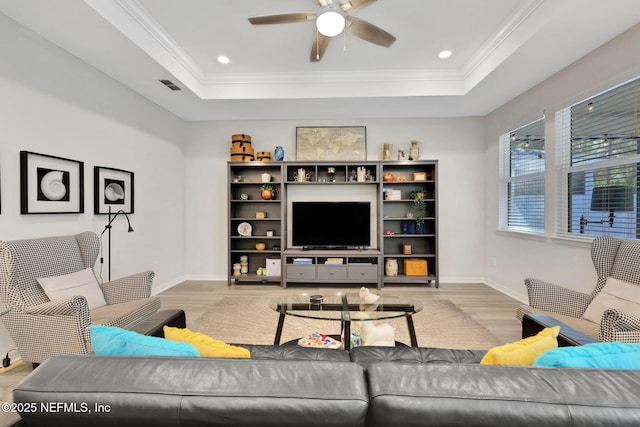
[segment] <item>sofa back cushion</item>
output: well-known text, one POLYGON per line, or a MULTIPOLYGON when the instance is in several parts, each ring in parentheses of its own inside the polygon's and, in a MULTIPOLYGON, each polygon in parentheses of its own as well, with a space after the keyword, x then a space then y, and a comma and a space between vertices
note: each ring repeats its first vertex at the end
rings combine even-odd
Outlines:
POLYGON ((629 371, 584 369, 557 369, 516 366, 412 364, 394 363, 374 363, 367 370, 370 394, 369 426, 380 427, 392 425, 407 427, 430 426, 468 426, 483 427, 506 426, 532 427, 563 426, 600 427, 605 425, 630 426, 640 425, 640 370, 629 371))
MULTIPOLYGON (((92 413, 71 412, 45 413, 40 411, 20 414, 28 426, 64 425, 68 427, 96 425, 98 419, 108 420, 100 425, 117 425, 121 427, 146 425, 161 426, 197 426, 212 425, 241 427, 245 426, 312 427, 317 426, 364 427, 368 406, 368 393, 363 367, 350 362, 296 361, 176 357, 80 356, 53 356, 47 360, 14 389, 13 398, 16 403, 35 403, 37 407, 53 402, 78 403, 95 402, 109 408, 109 414, 97 414, 92 406, 92 413)), ((28 405, 18 404, 19 408, 29 409, 28 405)))

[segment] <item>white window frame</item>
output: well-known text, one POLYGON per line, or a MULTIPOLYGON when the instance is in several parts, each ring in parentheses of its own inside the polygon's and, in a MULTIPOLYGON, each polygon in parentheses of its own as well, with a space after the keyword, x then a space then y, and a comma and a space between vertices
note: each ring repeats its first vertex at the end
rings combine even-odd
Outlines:
MULTIPOLYGON (((597 163, 585 163, 571 166, 571 131, 571 110, 573 106, 598 96, 598 94, 556 112, 556 144, 558 148, 556 152, 556 163, 558 171, 556 193, 558 198, 557 203, 557 211, 555 235, 559 238, 563 239, 587 242, 591 242, 596 234, 569 232, 570 222, 569 216, 572 214, 569 208, 569 177, 571 173, 602 170, 614 167, 636 164, 640 164, 640 154, 631 155, 604 160, 597 163)), ((600 92, 602 94, 633 81, 640 81, 640 76, 600 92)), ((640 224, 636 224, 636 229, 640 228, 640 224)), ((596 235, 608 235, 605 233, 600 233, 596 235)))
POLYGON ((543 116, 526 125, 501 135, 499 140, 500 158, 500 186, 499 227, 499 231, 522 233, 537 236, 544 236, 545 232, 545 213, 546 208, 545 203, 546 191, 543 191, 543 208, 542 229, 535 229, 530 227, 516 226, 510 223, 510 185, 516 183, 524 183, 542 180, 542 187, 544 190, 545 184, 546 159, 545 166, 542 171, 524 174, 513 177, 511 175, 511 136, 513 132, 540 121, 542 122, 543 136, 544 138, 545 121, 545 117, 543 116))

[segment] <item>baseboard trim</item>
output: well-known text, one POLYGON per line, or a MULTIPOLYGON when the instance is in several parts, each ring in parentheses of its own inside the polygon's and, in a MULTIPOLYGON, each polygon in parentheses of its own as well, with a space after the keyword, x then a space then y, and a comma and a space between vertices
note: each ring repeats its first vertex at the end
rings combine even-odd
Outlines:
POLYGON ((471 284, 484 283, 484 278, 478 277, 459 277, 452 276, 448 277, 439 277, 439 283, 444 284, 442 283, 463 284, 471 284))
MULTIPOLYGON (((521 294, 515 293, 510 289, 503 286, 496 282, 490 280, 486 280, 482 281, 488 286, 497 290, 502 293, 523 303, 524 304, 528 304, 528 297, 525 293, 521 294)), ((524 290, 524 283, 523 288, 524 290)))
POLYGON ((175 286, 180 283, 181 283, 187 279, 183 276, 184 277, 177 278, 171 281, 160 284, 154 283, 152 287, 152 291, 151 293, 152 295, 156 295, 175 286))
POLYGON ((214 275, 206 274, 202 275, 194 274, 187 274, 184 280, 189 280, 198 281, 196 280, 205 281, 225 281, 225 283, 228 279, 229 278, 225 275, 214 275))

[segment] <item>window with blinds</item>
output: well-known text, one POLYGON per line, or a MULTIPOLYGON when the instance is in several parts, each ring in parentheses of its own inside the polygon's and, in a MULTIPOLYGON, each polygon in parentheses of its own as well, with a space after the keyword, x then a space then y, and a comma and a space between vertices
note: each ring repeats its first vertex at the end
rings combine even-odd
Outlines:
POLYGON ((545 144, 544 129, 544 117, 527 125, 512 131, 501 136, 501 147, 503 155, 501 178, 502 182, 501 215, 500 223, 502 229, 538 233, 544 233, 545 144))
POLYGON ((640 173, 640 76, 558 112, 556 117, 558 136, 562 148, 559 152, 562 169, 562 186, 560 206, 559 234, 582 235, 608 235, 624 238, 639 238, 637 199, 638 195, 638 177, 640 173))

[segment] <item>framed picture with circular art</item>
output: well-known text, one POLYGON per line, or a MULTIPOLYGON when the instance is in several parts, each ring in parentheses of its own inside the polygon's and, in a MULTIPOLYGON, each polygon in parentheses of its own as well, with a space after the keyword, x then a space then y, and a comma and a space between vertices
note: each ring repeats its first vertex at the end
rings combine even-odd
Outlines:
POLYGON ((21 214, 45 214, 84 213, 84 195, 83 162, 54 156, 24 151, 20 151, 20 178, 21 214))
POLYGON ((94 166, 94 214, 108 214, 110 207, 113 214, 121 210, 127 214, 134 213, 134 173, 129 171, 101 166, 94 166))

